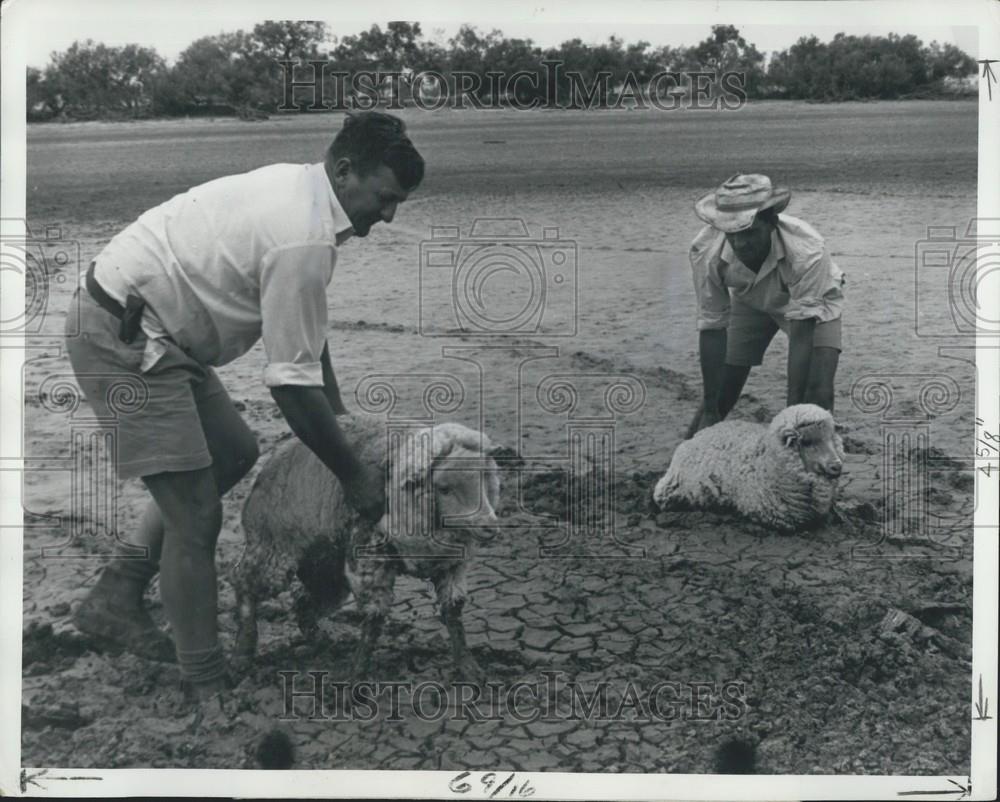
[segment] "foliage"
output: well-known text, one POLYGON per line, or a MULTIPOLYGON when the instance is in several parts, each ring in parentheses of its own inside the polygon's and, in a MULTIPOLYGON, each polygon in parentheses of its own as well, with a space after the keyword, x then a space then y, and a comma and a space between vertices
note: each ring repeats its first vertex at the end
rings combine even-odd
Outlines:
POLYGON ((150 113, 154 104, 154 91, 166 70, 164 60, 152 49, 132 44, 121 47, 110 47, 88 40, 84 42, 75 42, 64 52, 52 54, 50 63, 42 74, 37 70, 28 71, 28 111, 41 118, 59 116, 81 119, 112 117, 141 117, 150 113))
MULTIPOLYGON (((839 33, 829 43, 808 35, 768 59, 732 25, 713 25, 709 36, 693 46, 653 48, 647 41, 627 43, 615 35, 596 45, 576 38, 544 50, 528 39, 506 37, 500 29, 483 32, 463 24, 451 38, 426 37, 419 22, 396 21, 335 40, 321 21, 266 21, 248 31, 224 32, 195 40, 169 68, 154 50, 136 45, 112 47, 86 40, 54 54, 44 70, 29 68, 26 75, 29 120, 165 116, 223 111, 248 118, 263 116, 282 105, 285 75, 279 62, 323 61, 331 69, 352 75, 364 70, 397 73, 392 97, 407 102, 418 83, 409 79, 422 72, 433 71, 448 79, 465 72, 464 85, 476 99, 526 104, 546 99, 552 80, 562 106, 591 97, 590 102, 614 102, 615 97, 649 92, 652 77, 667 71, 688 75, 693 72, 742 73, 747 97, 821 100, 882 99, 941 94, 975 73, 976 61, 951 43, 924 45, 915 35, 856 36, 839 33), (498 82, 489 72, 522 76, 516 81, 498 82), (559 68, 546 67, 544 61, 559 62, 559 68)), ((296 86, 293 97, 303 109, 313 101, 311 86, 296 86)), ((313 74, 308 66, 298 66, 293 76, 301 80, 313 74)), ((672 85, 665 81, 656 91, 668 91, 672 85)), ((331 99, 332 86, 319 101, 331 99)), ((378 88, 386 98, 385 81, 378 88)))
POLYGON ((928 48, 914 35, 852 36, 838 33, 830 43, 822 43, 814 36, 801 38, 788 49, 774 54, 767 71, 767 81, 770 95, 779 97, 820 100, 883 99, 904 97, 933 87, 946 78, 961 78, 975 71, 976 61, 950 43, 943 46, 933 41, 928 48))
POLYGON ((197 40, 180 55, 170 75, 180 102, 189 108, 224 106, 245 118, 262 116, 279 105, 283 74, 278 61, 305 61, 319 59, 324 55, 321 49, 327 38, 325 23, 315 21, 269 21, 255 26, 251 32, 222 33, 197 40))

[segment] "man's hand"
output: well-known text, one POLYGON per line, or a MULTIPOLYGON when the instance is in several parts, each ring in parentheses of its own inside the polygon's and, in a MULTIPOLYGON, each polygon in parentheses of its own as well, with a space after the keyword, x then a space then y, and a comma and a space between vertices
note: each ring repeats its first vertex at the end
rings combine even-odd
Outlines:
POLYGON ((721 421, 722 417, 716 404, 709 406, 707 402, 703 401, 696 412, 684 436, 685 440, 691 439, 698 431, 721 421))
POLYGON ((703 413, 699 425, 698 430, 706 428, 719 423, 722 419, 717 409, 706 409, 703 413))
POLYGON ((364 518, 374 523, 379 522, 386 512, 387 504, 384 472, 361 465, 358 470, 350 477, 342 481, 345 497, 349 504, 364 518))

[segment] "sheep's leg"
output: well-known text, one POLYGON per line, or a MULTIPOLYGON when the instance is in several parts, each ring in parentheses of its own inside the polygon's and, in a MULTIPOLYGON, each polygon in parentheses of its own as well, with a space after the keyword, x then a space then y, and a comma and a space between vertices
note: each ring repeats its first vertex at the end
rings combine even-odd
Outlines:
POLYGON ((393 590, 395 578, 395 569, 391 561, 379 559, 363 559, 357 562, 349 559, 344 571, 356 599, 358 610, 363 616, 359 641, 354 657, 352 667, 353 676, 358 679, 363 679, 369 676, 373 667, 373 656, 376 643, 393 600, 393 590))
POLYGON ((485 678, 485 673, 467 646, 462 614, 464 599, 442 607, 441 616, 448 630, 456 673, 463 679, 474 682, 482 682, 485 678))
POLYGON ((369 678, 373 668, 373 658, 375 645, 383 627, 385 615, 373 612, 365 616, 362 622, 359 643, 354 655, 352 663, 352 674, 356 680, 369 678))
POLYGON ((256 654, 258 642, 257 613, 257 601, 253 594, 236 584, 236 604, 237 632, 235 644, 235 653, 238 658, 252 660, 256 654))
POLYGON ((311 643, 315 642, 319 635, 319 617, 318 604, 309 591, 304 589, 299 589, 294 595, 293 608, 295 619, 302 636, 311 643))
POLYGON ((465 580, 464 568, 460 568, 456 571, 447 574, 435 582, 440 616, 448 631, 454 665, 459 678, 475 682, 482 682, 485 678, 485 674, 474 657, 468 649, 462 614, 467 595, 465 580))

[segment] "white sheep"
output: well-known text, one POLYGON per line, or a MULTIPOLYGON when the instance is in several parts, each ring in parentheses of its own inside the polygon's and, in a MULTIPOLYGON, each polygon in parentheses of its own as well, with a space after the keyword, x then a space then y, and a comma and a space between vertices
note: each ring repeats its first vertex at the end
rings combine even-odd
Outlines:
POLYGON ((294 605, 299 626, 308 637, 318 634, 318 615, 336 608, 353 592, 362 616, 362 631, 353 666, 356 678, 368 676, 375 642, 392 603, 394 579, 399 572, 427 579, 434 584, 441 618, 447 628, 458 674, 478 680, 482 676, 476 661, 467 651, 461 613, 467 595, 465 575, 473 541, 492 538, 497 521, 495 508, 499 500, 499 472, 490 452, 493 447, 485 435, 455 423, 393 432, 373 416, 347 416, 338 421, 360 460, 386 471, 389 511, 377 526, 362 520, 346 501, 339 481, 304 444, 294 440, 278 449, 259 474, 243 510, 246 549, 234 572, 238 616, 237 655, 253 657, 257 646, 256 603, 289 586, 295 574, 303 584, 294 605))
POLYGON ((703 509, 721 509, 733 512, 757 523, 784 531, 793 531, 821 522, 832 508, 843 463, 843 447, 830 413, 815 404, 792 405, 777 414, 769 426, 741 421, 724 421, 702 430, 678 446, 674 453, 668 470, 655 487, 653 497, 660 510, 703 509))

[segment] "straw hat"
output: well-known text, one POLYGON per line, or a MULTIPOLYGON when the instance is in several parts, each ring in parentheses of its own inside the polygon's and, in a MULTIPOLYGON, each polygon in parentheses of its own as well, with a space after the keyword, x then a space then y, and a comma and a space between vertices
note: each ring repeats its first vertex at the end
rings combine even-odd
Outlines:
POLYGON ((760 174, 737 174, 725 181, 721 186, 699 199, 695 204, 695 212, 700 219, 717 229, 727 233, 743 230, 751 226, 757 213, 765 209, 774 208, 776 212, 780 212, 789 204, 791 193, 787 187, 773 187, 769 178, 760 174))

